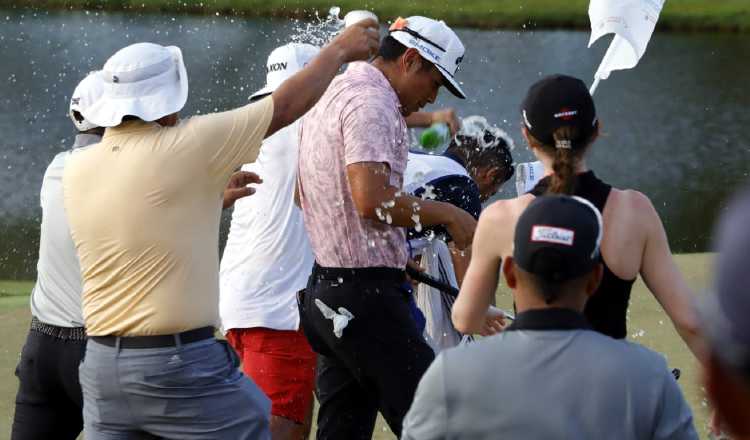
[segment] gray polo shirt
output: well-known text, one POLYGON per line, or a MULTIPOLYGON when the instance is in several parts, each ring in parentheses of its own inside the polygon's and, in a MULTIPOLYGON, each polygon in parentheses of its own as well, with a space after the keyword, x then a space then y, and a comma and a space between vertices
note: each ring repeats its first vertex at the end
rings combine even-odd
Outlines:
POLYGON ((404 421, 402 439, 522 439, 526 440, 575 439, 698 439, 693 423, 692 413, 662 356, 640 345, 614 339, 590 330, 582 315, 565 308, 528 311, 518 315, 515 323, 500 335, 483 339, 477 343, 443 351, 424 375, 418 387, 413 404, 404 421))
POLYGON ((71 236, 63 204, 62 178, 66 162, 71 154, 75 154, 74 150, 97 143, 101 140, 101 136, 86 134, 78 134, 71 150, 62 152, 55 156, 45 172, 40 193, 40 201, 42 212, 39 257, 37 265, 37 280, 31 295, 31 310, 33 315, 42 322, 61 327, 83 327, 83 321, 81 300, 82 285, 79 261, 71 236))

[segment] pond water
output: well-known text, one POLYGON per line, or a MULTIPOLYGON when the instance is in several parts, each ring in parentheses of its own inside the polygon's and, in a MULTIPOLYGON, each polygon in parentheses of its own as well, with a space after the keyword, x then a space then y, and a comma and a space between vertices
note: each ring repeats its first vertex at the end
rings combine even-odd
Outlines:
MULTIPOLYGON (((141 40, 182 47, 190 77, 190 96, 182 116, 222 110, 242 105, 250 94, 264 84, 266 55, 275 47, 288 41, 301 25, 288 21, 252 20, 223 16, 208 17, 82 12, 0 12, 0 224, 0 278, 33 278, 38 248, 39 190, 44 170, 54 155, 70 146, 75 132, 66 114, 69 96, 78 81, 90 70, 99 69, 109 55, 124 46, 141 40)), ((635 70, 615 73, 599 87, 595 99, 605 135, 594 145, 589 164, 600 177, 616 186, 636 188, 650 197, 663 219, 673 250, 680 252, 708 251, 712 226, 728 196, 747 179, 750 166, 750 98, 745 81, 750 75, 750 36, 733 34, 676 34, 656 33, 643 60, 635 70)), ((577 31, 485 31, 462 29, 457 30, 468 50, 459 75, 469 99, 461 101, 442 91, 435 106, 454 106, 461 116, 481 114, 510 133, 518 146, 513 152, 517 162, 532 160, 520 137, 519 104, 529 85, 542 75, 562 72, 590 80, 606 48, 606 42, 587 50, 588 33, 577 31)), ((509 197, 516 191, 510 183, 498 197, 509 197)))

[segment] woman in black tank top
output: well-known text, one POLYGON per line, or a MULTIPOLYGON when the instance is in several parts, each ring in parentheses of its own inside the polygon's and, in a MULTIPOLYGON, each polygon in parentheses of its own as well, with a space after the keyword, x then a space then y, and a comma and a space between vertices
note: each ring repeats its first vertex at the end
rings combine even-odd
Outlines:
MULTIPOLYGON (((598 135, 599 124, 593 100, 583 82, 575 78, 562 75, 555 75, 539 81, 530 88, 523 104, 523 134, 534 153, 552 169, 553 173, 539 182, 530 193, 536 196, 543 194, 565 194, 578 196, 587 200, 603 212, 612 188, 581 166, 589 148, 598 135)), ((627 336, 626 316, 631 290, 635 280, 623 280, 616 276, 607 265, 607 260, 603 257, 604 273, 601 285, 587 303, 585 310, 586 317, 595 330, 621 340, 627 336)), ((681 335, 695 352, 700 345, 696 320, 689 298, 684 293, 690 293, 684 279, 676 268, 669 274, 673 284, 667 288, 662 285, 657 299, 663 304, 681 335)), ((663 245, 655 255, 660 261, 674 265, 665 235, 663 245)), ((664 232, 655 210, 653 223, 659 225, 664 232)), ((632 233, 642 233, 646 230, 632 233)))
MULTIPOLYGON (((635 191, 620 191, 603 182, 585 168, 585 154, 597 136, 599 127, 593 100, 584 83, 578 79, 561 75, 555 75, 540 80, 531 87, 522 105, 523 133, 532 151, 544 164, 548 176, 531 191, 531 195, 552 194, 574 195, 585 199, 601 211, 605 211, 606 203, 616 204, 607 209, 610 218, 604 219, 603 280, 585 306, 585 316, 594 329, 613 338, 623 339, 627 336, 626 316, 633 280, 619 279, 608 266, 607 258, 618 258, 618 270, 643 277, 651 292, 667 313, 679 334, 697 357, 702 358, 702 343, 690 289, 675 263, 659 216, 648 198, 635 191), (637 211, 637 221, 631 217, 616 217, 637 211), (617 227, 617 236, 607 233, 617 227), (611 255, 607 250, 626 254, 611 255)), ((522 195, 515 199, 499 201, 483 210, 475 237, 470 265, 459 295, 453 307, 452 318, 455 327, 464 333, 479 332, 493 318, 487 314, 490 292, 494 292, 500 267, 512 251, 514 238, 509 229, 530 201, 530 195, 522 195)))
MULTIPOLYGON (((624 280, 616 276, 609 268, 602 257, 604 269, 603 276, 600 286, 588 301, 584 310, 584 315, 595 330, 617 339, 624 339, 627 333, 626 316, 631 290, 636 279, 624 280)), ((572 194, 583 198, 589 201, 602 213, 612 187, 596 177, 592 170, 575 175, 572 194)), ((529 192, 535 196, 543 195, 549 191, 551 177, 545 177, 529 192)))

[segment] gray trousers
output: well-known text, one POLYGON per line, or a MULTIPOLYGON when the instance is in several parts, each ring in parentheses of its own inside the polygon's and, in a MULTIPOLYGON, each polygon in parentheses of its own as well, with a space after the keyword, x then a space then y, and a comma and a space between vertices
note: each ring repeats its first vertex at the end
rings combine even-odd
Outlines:
POLYGON ((233 350, 225 342, 211 339, 166 348, 124 349, 103 345, 89 339, 84 360, 78 369, 84 398, 84 432, 86 440, 143 439, 161 438, 170 439, 232 439, 269 439, 270 401, 253 382, 238 370, 239 360, 233 350))

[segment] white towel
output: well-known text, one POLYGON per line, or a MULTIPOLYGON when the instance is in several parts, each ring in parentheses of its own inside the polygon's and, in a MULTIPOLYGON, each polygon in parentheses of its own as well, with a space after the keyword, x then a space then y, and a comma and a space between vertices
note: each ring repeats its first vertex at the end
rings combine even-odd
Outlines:
POLYGON ((539 161, 534 162, 522 163, 516 165, 516 184, 517 196, 521 196, 531 191, 544 176, 544 165, 539 161))
MULTIPOLYGON (((451 310, 454 300, 452 296, 439 290, 422 283, 416 289, 416 303, 425 316, 426 320, 425 335, 426 339, 437 353, 443 349, 453 347, 464 341, 471 339, 464 336, 455 329, 451 321, 451 310)), ((425 269, 425 273, 447 284, 458 287, 450 251, 445 242, 439 239, 432 239, 421 251, 421 267, 425 269)))

